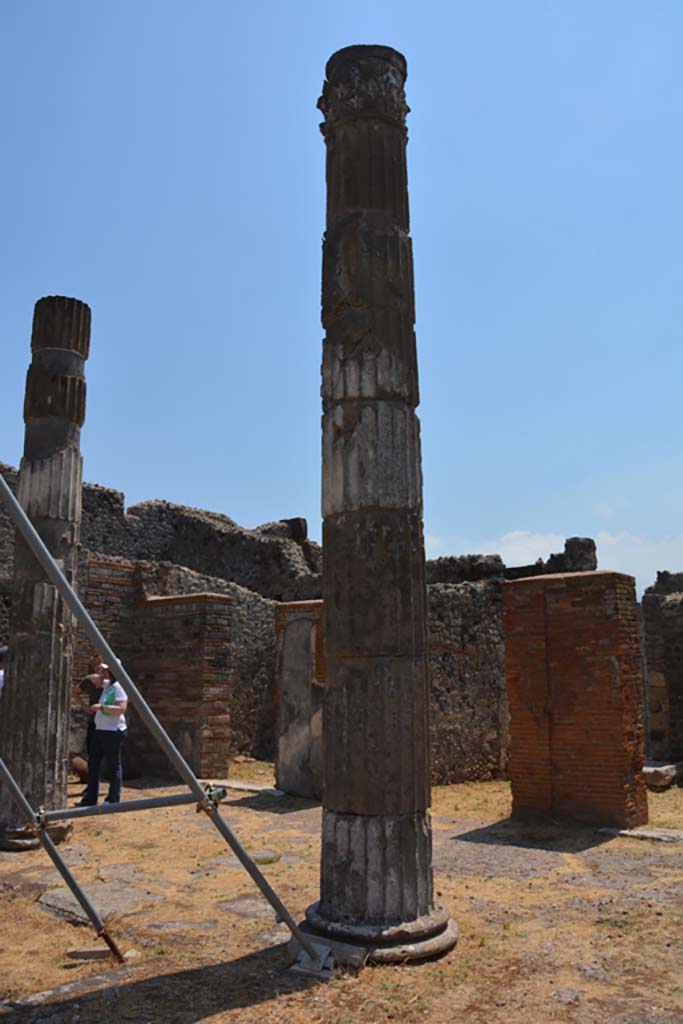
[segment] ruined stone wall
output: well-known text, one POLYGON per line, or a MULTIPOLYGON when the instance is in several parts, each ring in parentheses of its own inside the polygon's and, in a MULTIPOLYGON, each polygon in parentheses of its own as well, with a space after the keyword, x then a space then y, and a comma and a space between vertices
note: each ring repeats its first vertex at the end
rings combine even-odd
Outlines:
POLYGON ((654 760, 683 761, 683 574, 660 572, 654 585, 646 589, 642 602, 643 628, 646 658, 646 674, 648 705, 648 753, 654 760))
POLYGON ((428 643, 431 683, 431 777, 434 785, 505 777, 508 765, 508 732, 509 718, 505 679, 501 580, 494 579, 480 582, 467 582, 456 585, 440 584, 428 586, 428 643))
MULTIPOLYGON (((111 645, 145 694, 144 680, 135 679, 135 662, 149 664, 143 650, 147 644, 149 657, 189 659, 188 644, 204 642, 197 633, 198 626, 183 626, 183 615, 178 618, 177 635, 168 634, 160 650, 159 632, 141 627, 141 610, 146 599, 162 596, 180 596, 207 592, 231 597, 231 620, 232 652, 230 656, 230 689, 228 697, 230 732, 226 756, 247 751, 256 757, 272 757, 274 744, 275 701, 274 696, 274 602, 220 579, 205 576, 175 565, 130 560, 82 553, 79 579, 82 600, 111 645)), ((80 630, 76 640, 75 682, 86 674, 91 645, 80 630)), ((179 706, 177 718, 182 719, 184 712, 179 706)), ((159 630, 165 628, 161 616, 159 630)))
POLYGON ((631 828, 647 822, 647 800, 641 774, 644 758, 642 715, 642 669, 639 620, 633 578, 619 573, 602 572, 587 574, 565 574, 525 579, 503 584, 507 684, 511 718, 511 744, 510 767, 514 816, 546 819, 567 817, 595 824, 631 828))
POLYGON ((285 520, 249 530, 239 526, 227 516, 159 501, 149 501, 124 510, 124 496, 119 492, 86 483, 83 493, 82 545, 99 553, 152 561, 170 562, 210 576, 225 579, 273 599, 293 599, 298 596, 300 587, 320 587, 321 556, 319 546, 307 539, 305 519, 285 520))
MULTIPOLYGON (((195 773, 202 778, 226 778, 232 745, 234 640, 231 597, 212 593, 196 593, 174 596, 146 597, 136 602, 134 628, 129 640, 129 671, 169 736, 195 773)), ((134 758, 145 774, 167 777, 176 774, 165 755, 133 709, 130 716, 127 746, 132 745, 134 758)))
POLYGON ((322 621, 323 601, 309 601, 278 604, 275 612, 277 735, 275 772, 277 786, 287 793, 317 799, 321 797, 323 785, 322 740, 322 706, 326 676, 326 664, 322 621))
POLYGON ((427 561, 427 583, 445 583, 456 584, 498 577, 510 580, 540 575, 573 572, 588 572, 597 570, 597 558, 595 542, 590 538, 571 537, 566 539, 563 552, 552 554, 545 561, 540 558, 531 565, 512 567, 506 566, 498 554, 474 554, 442 557, 427 561))
MULTIPOLYGON (((501 580, 491 580, 453 585, 440 584, 428 586, 428 651, 431 679, 431 782, 435 784, 505 777, 508 763, 508 707, 505 683, 501 580)), ((282 640, 298 649, 305 638, 294 632, 291 637, 281 635, 288 623, 307 616, 314 634, 310 672, 305 652, 290 652, 286 694, 280 690, 279 699, 289 702, 285 712, 280 708, 280 741, 284 740, 286 757, 279 773, 285 790, 306 795, 321 791, 322 779, 313 785, 306 780, 307 794, 296 788, 302 781, 299 771, 293 769, 289 748, 297 744, 310 742, 310 729, 305 718, 318 706, 317 698, 312 700, 308 691, 325 681, 326 671, 322 624, 322 600, 277 605, 275 617, 279 666, 287 653, 282 647, 282 640), (298 679, 292 664, 297 658, 307 678, 298 679)))

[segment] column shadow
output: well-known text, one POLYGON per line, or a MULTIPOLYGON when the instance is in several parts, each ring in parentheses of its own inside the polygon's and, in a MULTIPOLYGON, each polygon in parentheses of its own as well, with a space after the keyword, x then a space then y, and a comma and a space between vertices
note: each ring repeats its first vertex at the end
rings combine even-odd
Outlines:
POLYGON ((77 1020, 82 1024, 100 1024, 106 1019, 171 1024, 194 1024, 216 1014, 258 1005, 285 993, 308 990, 322 983, 316 978, 294 974, 286 970, 290 960, 285 943, 230 961, 127 981, 126 968, 108 973, 106 985, 88 991, 88 986, 97 984, 97 978, 86 979, 62 992, 58 989, 48 993, 35 1004, 10 1003, 11 1016, 6 1018, 0 1010, 0 1020, 11 1020, 13 1024, 36 1024, 40 1020, 61 1024, 77 1020))
POLYGON ((486 826, 449 836, 452 840, 501 846, 512 846, 520 848, 544 850, 549 852, 568 853, 576 853, 602 845, 613 840, 615 836, 600 833, 597 827, 569 821, 538 822, 518 820, 507 818, 486 826))

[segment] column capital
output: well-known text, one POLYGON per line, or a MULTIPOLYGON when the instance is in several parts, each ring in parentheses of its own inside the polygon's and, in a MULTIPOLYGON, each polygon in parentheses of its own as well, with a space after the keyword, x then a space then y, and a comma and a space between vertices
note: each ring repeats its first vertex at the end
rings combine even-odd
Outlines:
POLYGON ((404 88, 407 72, 406 61, 402 54, 390 47, 377 45, 355 45, 338 50, 329 60, 326 67, 326 79, 317 105, 326 119, 320 128, 325 136, 340 122, 361 118, 372 118, 392 122, 403 127, 409 108, 406 102, 404 88))

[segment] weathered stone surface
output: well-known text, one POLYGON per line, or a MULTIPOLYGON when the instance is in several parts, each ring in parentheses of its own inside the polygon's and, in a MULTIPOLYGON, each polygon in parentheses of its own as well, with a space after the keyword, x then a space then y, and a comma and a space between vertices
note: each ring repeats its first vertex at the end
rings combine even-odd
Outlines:
POLYGON ((596 543, 590 538, 571 537, 565 541, 564 552, 551 554, 547 560, 539 559, 533 565, 505 568, 505 578, 510 580, 548 574, 583 572, 595 571, 597 567, 596 543))
POLYGON ((505 573, 505 566, 500 556, 496 554, 484 555, 472 554, 468 555, 440 557, 426 561, 426 578, 427 584, 458 584, 466 582, 473 582, 497 577, 502 578, 505 573))
MULTIPOLYGON (((113 914, 128 911, 142 903, 156 901, 162 897, 152 894, 147 890, 129 884, 117 883, 110 880, 106 882, 98 881, 83 885, 82 889, 103 920, 113 914)), ((74 924, 85 925, 91 922, 70 890, 64 886, 45 891, 38 901, 38 906, 68 920, 74 924)))
POLYGON ((647 739, 648 755, 655 760, 678 761, 683 760, 683 573, 658 572, 655 584, 645 590, 642 602, 643 627, 646 667, 647 721, 648 735, 647 739))
POLYGON ((437 584, 428 587, 428 642, 431 686, 431 730, 432 782, 438 784, 506 777, 508 764, 509 742, 509 713, 505 679, 502 596, 500 579, 451 585, 437 584))
POLYGON ((655 764, 653 763, 644 765, 641 773, 644 782, 647 787, 655 791, 668 789, 674 784, 683 780, 683 762, 669 764, 655 764))
MULTIPOLYGON (((84 361, 89 349, 90 310, 83 302, 60 297, 40 299, 34 310, 31 365, 28 372, 24 414, 26 425, 24 450, 16 494, 41 538, 73 586, 75 582, 81 510, 82 464, 79 447, 85 405, 84 361)), ((33 807, 56 808, 66 803, 70 689, 73 631, 70 615, 54 587, 45 581, 44 573, 25 542, 18 534, 15 541, 9 652, 0 719, 0 749, 12 774, 33 807)), ((0 791, 0 837, 10 842, 23 830, 24 822, 6 790, 0 791)))
POLYGON ((429 806, 428 669, 426 657, 426 604, 418 421, 414 411, 418 398, 414 332, 414 293, 405 160, 405 59, 395 51, 382 46, 352 46, 331 57, 319 105, 326 119, 322 128, 327 148, 328 203, 323 258, 322 319, 326 332, 323 361, 323 590, 327 679, 323 716, 324 754, 324 817, 320 900, 306 912, 309 926, 337 939, 364 943, 391 947, 389 958, 414 959, 450 948, 458 937, 445 911, 438 913, 433 903, 429 806))
POLYGON ((346 401, 335 404, 323 417, 323 453, 322 510, 325 517, 371 508, 390 508, 411 509, 421 514, 422 479, 419 423, 412 410, 404 405, 378 400, 371 403, 346 401))
POLYGON ((397 815, 426 810, 430 802, 429 773, 428 679, 425 657, 414 658, 367 658, 329 659, 323 721, 324 749, 325 807, 338 812, 371 815, 397 815))
POLYGON ((399 310, 389 308, 372 310, 362 309, 349 309, 332 321, 327 330, 322 363, 322 389, 324 404, 353 399, 379 399, 408 402, 411 407, 419 403, 415 335, 413 327, 399 310))
POLYGON ((325 612, 325 647, 328 661, 340 657, 417 657, 425 652, 425 594, 422 525, 421 518, 410 510, 373 509, 326 519, 323 526, 323 542, 326 553, 323 592, 325 612))
MULTIPOLYGON (((339 222, 326 233, 323 263, 323 323, 325 327, 338 315, 348 310, 365 309, 393 309, 405 317, 406 325, 412 325, 415 319, 413 301, 412 248, 409 236, 400 228, 389 223, 383 213, 373 211, 355 215, 339 222)), ((391 338, 377 338, 391 346, 391 338)))
POLYGON ((316 618, 313 611, 305 605, 297 614, 292 614, 284 621, 277 637, 278 735, 276 769, 276 784, 282 791, 301 796, 319 799, 322 793, 322 715, 323 687, 316 680, 315 664, 316 618))
MULTIPOLYGON (((343 928, 356 925, 367 935, 374 935, 392 926, 404 929, 401 938, 405 938, 411 922, 431 912, 433 908, 431 865, 431 830, 428 813, 424 812, 394 816, 386 815, 340 814, 326 809, 323 816, 321 899, 318 912, 343 928)), ((330 931, 339 934, 333 922, 330 931)))

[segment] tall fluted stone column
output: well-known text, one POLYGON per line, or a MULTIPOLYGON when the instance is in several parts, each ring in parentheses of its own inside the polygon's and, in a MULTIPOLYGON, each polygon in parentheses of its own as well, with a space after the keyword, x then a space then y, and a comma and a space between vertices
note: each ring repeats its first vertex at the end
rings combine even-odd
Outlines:
POLYGON ((446 909, 435 905, 433 894, 429 780, 428 681, 421 471, 412 258, 409 230, 406 158, 405 58, 384 46, 351 46, 331 56, 319 105, 325 119, 322 128, 327 150, 327 219, 323 261, 322 318, 326 333, 323 354, 323 583, 327 684, 324 708, 324 805, 320 900, 307 911, 307 923, 316 931, 368 947, 374 961, 404 961, 433 955, 454 945, 458 932, 446 909))
MULTIPOLYGON (((25 442, 16 496, 41 537, 71 583, 75 582, 81 512, 82 459, 80 453, 80 434, 85 412, 84 362, 88 355, 90 332, 90 307, 74 298, 46 297, 35 303, 31 344, 32 360, 27 373, 24 410, 25 442)), ((53 809, 66 805, 68 769, 68 743, 73 619, 53 585, 46 581, 45 575, 23 539, 17 534, 16 540, 8 667, 0 705, 0 753, 32 805, 53 809)), ((6 788, 0 788, 0 847, 15 848, 32 844, 6 788)), ((55 838, 60 838, 60 827, 50 830, 55 838)))

